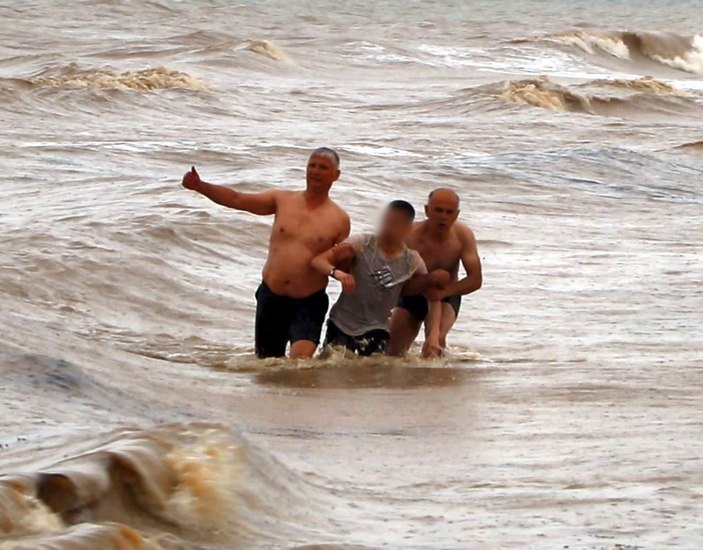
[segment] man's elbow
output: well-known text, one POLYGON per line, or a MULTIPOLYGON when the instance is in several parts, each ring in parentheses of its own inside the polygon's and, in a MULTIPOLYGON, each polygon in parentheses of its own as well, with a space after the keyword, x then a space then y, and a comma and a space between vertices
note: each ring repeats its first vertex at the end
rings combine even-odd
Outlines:
POLYGON ((334 246, 331 253, 332 255, 332 259, 331 263, 338 269, 347 272, 351 271, 351 265, 355 256, 355 252, 352 246, 347 243, 343 242, 334 246))
POLYGON ((483 278, 481 273, 478 274, 478 275, 474 277, 474 281, 473 288, 472 292, 475 292, 481 289, 483 282, 483 278))

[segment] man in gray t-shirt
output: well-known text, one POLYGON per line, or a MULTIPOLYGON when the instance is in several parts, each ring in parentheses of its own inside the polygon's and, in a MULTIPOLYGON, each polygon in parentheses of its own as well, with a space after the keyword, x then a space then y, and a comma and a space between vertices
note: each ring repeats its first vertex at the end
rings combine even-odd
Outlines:
POLYGON ((378 353, 385 353, 389 338, 389 317, 401 294, 419 294, 431 287, 440 287, 449 282, 449 274, 441 270, 429 274, 419 253, 406 247, 405 241, 411 230, 415 214, 414 207, 405 201, 393 201, 386 207, 378 234, 353 235, 339 246, 328 251, 315 258, 311 263, 314 269, 340 281, 344 290, 330 311, 325 345, 343 346, 360 355, 366 356, 378 353), (349 273, 336 268, 335 263, 346 253, 352 257, 349 273))

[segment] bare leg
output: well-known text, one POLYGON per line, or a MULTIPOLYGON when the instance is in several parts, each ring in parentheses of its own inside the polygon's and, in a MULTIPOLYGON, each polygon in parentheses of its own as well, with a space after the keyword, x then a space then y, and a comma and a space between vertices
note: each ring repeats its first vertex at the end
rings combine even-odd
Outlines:
POLYGON ((442 313, 442 302, 438 301, 433 301, 429 303, 429 311, 424 321, 425 327, 425 341, 423 345, 422 352, 423 358, 430 358, 442 356, 443 349, 440 343, 440 332, 442 313))
POLYGON ((446 303, 442 303, 442 313, 440 325, 440 345, 442 349, 446 349, 447 345, 447 335, 453 327, 457 318, 456 314, 452 306, 446 303))
POLYGON ((387 354, 393 356, 402 356, 406 354, 417 337, 422 324, 407 310, 403 308, 395 308, 392 313, 390 325, 390 339, 387 351, 387 354))
POLYGON ((296 359, 303 358, 311 358, 314 354, 317 348, 317 344, 315 342, 307 340, 299 340, 291 344, 290 354, 290 358, 296 359))

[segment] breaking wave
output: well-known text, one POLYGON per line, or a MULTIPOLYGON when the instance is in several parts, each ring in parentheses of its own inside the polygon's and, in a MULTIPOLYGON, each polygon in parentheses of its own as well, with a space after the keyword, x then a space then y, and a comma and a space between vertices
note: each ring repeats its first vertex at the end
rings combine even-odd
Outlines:
POLYGON ((150 432, 123 432, 111 441, 89 452, 75 456, 34 473, 0 477, 0 533, 16 537, 57 535, 61 538, 94 538, 135 543, 124 548, 137 548, 143 537, 137 532, 161 522, 199 531, 219 529, 232 512, 236 496, 236 484, 233 479, 243 468, 236 444, 221 430, 181 426, 150 432), (92 527, 63 532, 66 528, 79 523, 90 523, 92 527), (108 525, 115 523, 133 523, 129 527, 108 525))
POLYGON ((688 143, 685 143, 676 147, 676 149, 691 151, 697 152, 699 153, 703 153, 703 140, 699 141, 696 141, 688 143))
POLYGON ((51 548, 74 549, 113 548, 122 550, 186 548, 180 536, 191 542, 224 544, 228 547, 236 546, 275 518, 297 525, 303 524, 302 519, 293 520, 290 516, 315 505, 299 479, 268 456, 254 450, 245 441, 221 426, 201 423, 170 425, 151 430, 120 430, 94 442, 93 447, 54 464, 0 477, 0 550, 51 548), (299 496, 305 500, 305 504, 292 502, 299 496))
POLYGON ((623 60, 632 61, 645 60, 652 61, 679 70, 696 74, 703 74, 703 36, 699 35, 687 37, 671 33, 609 31, 605 32, 590 32, 577 30, 561 33, 551 34, 541 38, 541 40, 576 47, 589 54, 603 54, 623 60))
POLYGON ((681 90, 670 84, 648 76, 637 79, 619 79, 607 80, 603 79, 595 81, 591 84, 606 87, 611 87, 638 92, 642 92, 659 95, 668 95, 684 97, 688 97, 690 94, 683 90, 681 90))
POLYGON ((30 79, 29 82, 36 87, 84 87, 104 89, 115 89, 152 90, 178 88, 194 90, 205 90, 209 87, 200 80, 186 73, 162 67, 148 68, 143 70, 119 72, 107 68, 97 69, 83 69, 73 63, 55 74, 43 75, 30 79))
POLYGON ((290 61, 288 54, 280 47, 267 40, 258 40, 250 39, 246 41, 246 49, 253 52, 264 56, 276 61, 290 61))
POLYGON ((590 112, 591 104, 588 97, 571 91, 551 81, 546 77, 537 79, 531 79, 516 81, 507 81, 500 96, 504 100, 513 103, 528 105, 556 111, 567 111, 590 112))
POLYGON ((672 112, 687 106, 677 102, 686 101, 689 94, 671 85, 649 77, 630 80, 621 79, 609 80, 599 80, 578 85, 571 88, 559 84, 546 77, 505 82, 499 94, 500 98, 508 102, 556 111, 564 111, 606 115, 623 115, 632 110, 643 111, 654 111, 662 109, 672 112), (593 93, 594 89, 601 90, 605 88, 613 88, 625 93, 625 95, 593 93))

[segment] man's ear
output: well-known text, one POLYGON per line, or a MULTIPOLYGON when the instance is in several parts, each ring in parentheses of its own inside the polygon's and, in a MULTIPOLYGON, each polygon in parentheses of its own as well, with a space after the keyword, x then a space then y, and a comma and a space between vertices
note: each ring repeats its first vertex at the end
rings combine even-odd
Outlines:
POLYGON ((340 178, 341 174, 341 170, 337 170, 336 177, 335 176, 335 181, 336 181, 340 178))
POLYGON ((424 208, 425 215, 428 216, 429 209, 428 205, 425 205, 424 208))

